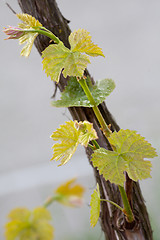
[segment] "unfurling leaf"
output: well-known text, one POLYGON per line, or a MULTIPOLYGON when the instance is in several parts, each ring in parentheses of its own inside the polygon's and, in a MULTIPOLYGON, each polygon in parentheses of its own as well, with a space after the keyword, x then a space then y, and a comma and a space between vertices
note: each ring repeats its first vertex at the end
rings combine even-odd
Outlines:
POLYGON ((96 188, 91 196, 91 200, 90 204, 91 208, 90 213, 90 223, 93 228, 96 225, 99 218, 100 210, 100 197, 99 186, 97 183, 97 188, 96 188))
POLYGON ((89 142, 92 140, 97 139, 98 137, 95 130, 93 128, 93 124, 87 121, 82 121, 84 122, 75 123, 75 125, 80 132, 79 139, 79 143, 84 146, 87 147, 89 142))
POLYGON ((18 27, 13 27, 9 26, 8 28, 5 28, 4 33, 6 33, 9 37, 6 39, 19 39, 19 44, 23 44, 26 43, 21 52, 21 55, 27 57, 29 56, 32 47, 35 39, 38 35, 37 31, 36 33, 35 31, 36 27, 38 29, 42 27, 42 25, 40 22, 30 15, 26 14, 17 14, 16 16, 23 22, 19 24, 18 27))
POLYGON ((71 76, 82 77, 85 69, 90 61, 88 56, 86 55, 97 56, 99 55, 104 56, 101 49, 98 46, 91 42, 91 37, 90 37, 88 32, 82 29, 73 32, 69 37, 69 42, 71 46, 71 49, 66 48, 62 42, 60 42, 57 44, 51 45, 46 48, 42 53, 42 57, 44 58, 42 62, 47 76, 50 76, 53 81, 59 82, 59 78, 62 71, 64 76, 64 77, 71 76))
POLYGON ((115 132, 109 136, 109 141, 114 150, 115 151, 111 151, 101 148, 96 150, 92 155, 92 160, 94 167, 97 167, 99 171, 103 175, 105 179, 113 183, 123 186, 125 179, 123 172, 126 171, 131 179, 135 181, 141 180, 150 177, 151 166, 151 162, 143 159, 146 158, 152 158, 157 156, 155 149, 140 135, 135 132, 137 131, 125 130, 121 129, 119 132, 115 132))
POLYGON ((24 36, 24 30, 17 27, 9 26, 7 27, 9 28, 4 28, 3 32, 7 35, 8 35, 8 38, 4 39, 6 40, 11 39, 19 39, 23 34, 24 36))
POLYGON ((24 14, 25 13, 21 14, 16 14, 16 16, 23 22, 19 24, 19 27, 23 29, 30 28, 38 27, 42 27, 42 24, 32 16, 28 14, 24 14))
POLYGON ((93 124, 90 123, 86 121, 82 122, 72 121, 68 121, 65 125, 61 125, 60 128, 55 131, 51 136, 53 140, 58 141, 59 139, 62 143, 57 143, 53 145, 54 152, 51 160, 57 160, 55 161, 61 160, 61 164, 59 165, 62 165, 68 162, 76 150, 79 144, 87 146, 89 142, 90 141, 97 138, 97 136, 96 132, 93 128, 93 124))
MULTIPOLYGON (((30 53, 35 39, 38 35, 38 33, 33 32, 24 32, 24 34, 23 36, 19 38, 19 43, 22 44, 26 43, 26 44, 23 48, 20 55, 28 57, 30 53)), ((25 31, 25 29, 31 29, 29 30, 36 28, 42 27, 42 24, 40 22, 30 15, 26 14, 17 14, 17 17, 24 23, 21 23, 18 25, 20 29, 23 29, 25 31)))
POLYGON ((5 225, 6 230, 5 232, 6 240, 33 240, 37 239, 42 240, 53 240, 53 233, 54 229, 53 228, 50 224, 49 222, 51 219, 50 213, 46 209, 42 207, 38 207, 31 211, 25 208, 17 208, 11 211, 8 217, 9 217, 10 221, 5 225))
POLYGON ((59 186, 55 191, 55 193, 58 197, 56 198, 58 202, 64 205, 72 207, 78 207, 82 206, 83 201, 84 187, 79 184, 77 184, 75 183, 76 179, 72 179, 59 186))
MULTIPOLYGON (((78 106, 89 107, 93 107, 93 106, 88 99, 84 92, 84 91, 78 82, 76 78, 77 77, 71 77, 69 80, 67 85, 64 91, 61 95, 61 100, 53 101, 52 102, 52 106, 59 107, 67 107, 78 106)), ((111 79, 104 79, 97 82, 96 83, 95 85, 92 85, 91 81, 89 77, 87 77, 86 81, 92 95, 96 103, 96 105, 98 105, 103 102, 106 98, 106 97, 110 95, 110 93, 114 90, 115 86, 115 84, 113 80, 111 79)))

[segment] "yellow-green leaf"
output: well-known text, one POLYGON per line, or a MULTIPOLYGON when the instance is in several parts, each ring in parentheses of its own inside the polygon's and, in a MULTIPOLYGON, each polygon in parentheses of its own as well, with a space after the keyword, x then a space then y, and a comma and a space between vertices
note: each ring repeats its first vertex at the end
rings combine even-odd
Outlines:
POLYGON ((48 76, 50 76, 53 81, 59 82, 59 79, 62 69, 64 77, 70 76, 74 76, 81 77, 83 74, 86 67, 88 63, 90 63, 89 57, 78 52, 72 52, 70 49, 66 48, 62 42, 58 43, 60 44, 56 44, 48 46, 42 53, 42 57, 44 58, 42 62, 43 64, 43 70, 44 68, 47 75, 48 76))
POLYGON ((16 16, 24 23, 20 23, 19 26, 19 27, 24 29, 27 28, 42 27, 42 24, 37 20, 35 18, 28 14, 24 14, 24 13, 22 14, 16 14, 16 16))
POLYGON ((92 42, 91 37, 89 32, 83 29, 79 29, 71 33, 69 37, 69 40, 71 47, 72 52, 79 52, 86 53, 86 54, 94 57, 99 56, 103 56, 104 58, 104 55, 101 49, 97 45, 92 42))
POLYGON ((39 207, 30 212, 28 209, 24 208, 20 208, 12 210, 8 217, 9 217, 9 221, 5 226, 6 230, 5 232, 6 240, 33 240, 37 239, 42 240, 53 240, 54 235, 53 234, 54 230, 52 226, 50 225, 49 221, 51 218, 50 213, 46 209, 42 207, 39 207))
POLYGON ((125 179, 123 172, 126 171, 126 168, 124 159, 121 157, 115 152, 109 151, 103 148, 102 148, 95 150, 94 153, 93 152, 92 157, 93 166, 98 168, 98 169, 101 175, 102 173, 104 177, 107 181, 108 180, 113 183, 118 184, 123 186, 125 179))
POLYGON ((140 135, 135 132, 137 131, 125 130, 121 129, 119 132, 115 132, 109 136, 109 141, 115 151, 109 151, 105 149, 101 148, 96 150, 92 155, 92 159, 93 165, 99 169, 100 174, 103 174, 104 178, 116 184, 123 186, 125 180, 123 172, 126 171, 132 180, 136 181, 150 177, 151 166, 151 162, 143 159, 146 158, 152 158, 157 156, 155 149, 140 135))
POLYGON ((86 121, 82 122, 72 121, 67 121, 65 125, 61 125, 60 128, 55 131, 51 136, 55 141, 61 141, 61 143, 57 143, 52 146, 54 147, 52 147, 54 151, 53 156, 51 160, 55 160, 57 161, 61 160, 61 164, 59 165, 62 165, 68 162, 76 150, 78 145, 79 144, 87 146, 89 142, 90 141, 97 138, 97 135, 94 129, 92 124, 86 121))
POLYGON ((59 165, 62 165, 68 162, 76 150, 77 147, 79 143, 78 138, 79 140, 79 134, 80 134, 75 127, 75 123, 72 121, 68 121, 70 122, 66 122, 66 125, 61 125, 60 128, 55 131, 51 136, 55 141, 60 140, 61 142, 62 143, 57 143, 52 146, 54 147, 52 147, 54 150, 53 156, 51 160, 55 160, 57 161, 61 160, 61 164, 59 165))
POLYGON ((80 185, 75 183, 76 179, 77 178, 73 178, 59 186, 55 191, 55 193, 56 193, 66 196, 70 196, 75 195, 79 197, 82 197, 84 192, 84 188, 80 185))
POLYGON ((93 124, 87 121, 82 121, 84 122, 79 122, 77 125, 79 131, 81 132, 79 136, 79 140, 80 144, 85 146, 86 147, 87 147, 89 142, 94 139, 97 139, 98 137, 96 132, 93 127, 93 124))
POLYGON ((31 213, 27 208, 15 208, 17 209, 13 209, 9 214, 8 217, 12 220, 19 220, 19 221, 23 220, 28 221, 30 217, 31 213))
POLYGON ((18 27, 23 30, 24 30, 24 34, 19 38, 19 43, 22 44, 26 44, 23 48, 21 52, 21 55, 27 57, 28 57, 30 53, 35 39, 38 35, 38 33, 32 32, 25 32, 25 30, 31 30, 35 28, 42 27, 42 24, 40 22, 30 15, 26 14, 17 14, 16 16, 23 22, 18 25, 18 27))
POLYGON ((35 38, 38 36, 38 33, 26 33, 26 34, 22 36, 19 40, 19 43, 20 45, 26 43, 24 47, 22 48, 21 52, 21 56, 23 56, 28 57, 30 54, 35 38))
POLYGON ((57 44, 53 44, 47 47, 42 53, 43 60, 42 62, 47 76, 50 76, 53 81, 59 82, 59 78, 62 71, 64 77, 71 76, 82 77, 84 73, 84 71, 90 61, 89 57, 87 55, 93 56, 97 56, 99 55, 104 56, 101 49, 91 41, 91 38, 86 30, 80 29, 78 30, 73 32, 69 37, 69 42, 71 46, 71 49, 66 48, 62 42, 60 42, 57 44))
POLYGON ((21 222, 17 220, 14 220, 10 222, 5 225, 5 239, 8 240, 21 240, 21 233, 22 231, 25 235, 26 231, 24 229, 30 228, 28 227, 30 226, 26 223, 21 222))
POLYGON ((93 228, 96 225, 99 218, 100 210, 100 197, 99 186, 97 183, 97 188, 96 188, 91 196, 91 200, 90 204, 91 208, 90 213, 90 223, 93 228))
POLYGON ((84 187, 79 184, 75 184, 76 178, 74 178, 66 182, 61 185, 55 190, 55 194, 58 196, 59 196, 56 200, 62 204, 73 207, 81 206, 83 201, 84 187))
POLYGON ((49 211, 47 210, 45 209, 47 208, 42 207, 38 207, 34 209, 33 212, 33 217, 34 221, 45 220, 51 220, 51 216, 49 211))

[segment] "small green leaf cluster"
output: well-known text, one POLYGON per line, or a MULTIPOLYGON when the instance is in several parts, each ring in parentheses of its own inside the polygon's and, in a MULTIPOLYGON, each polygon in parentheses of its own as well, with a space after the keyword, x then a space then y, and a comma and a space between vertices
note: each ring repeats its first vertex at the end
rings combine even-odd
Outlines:
POLYGON ((76 183, 76 178, 74 178, 69 180, 57 187, 54 192, 53 196, 48 198, 43 205, 44 206, 37 207, 31 211, 26 208, 16 208, 11 211, 8 216, 8 221, 5 227, 5 234, 6 240, 54 240, 54 229, 51 223, 51 217, 50 212, 45 208, 49 206, 54 202, 57 202, 66 206, 71 207, 81 207, 83 204, 83 197, 85 189, 82 185, 76 183))
MULTIPOLYGON (((100 174, 103 174, 104 178, 112 183, 122 186, 124 185, 125 179, 124 172, 127 172, 130 178, 134 181, 136 181, 151 177, 150 173, 151 169, 151 162, 143 159, 148 158, 152 158, 157 156, 155 149, 140 135, 135 132, 137 131, 125 130, 122 129, 118 132, 112 133, 108 139, 113 149, 113 151, 108 150, 101 148, 96 149, 92 155, 92 162, 94 167, 98 168, 100 174)), ((87 147, 90 141, 97 139, 97 135, 94 129, 92 124, 86 121, 82 122, 72 121, 68 121, 65 125, 61 125, 51 136, 55 141, 61 140, 61 143, 57 143, 53 145, 54 153, 52 159, 57 161, 61 160, 61 165, 67 163, 73 155, 77 148, 78 144, 85 145, 83 146, 87 147)))
POLYGON ((10 221, 6 224, 6 233, 5 231, 6 240, 33 240, 37 239, 42 240, 52 240, 54 236, 54 234, 53 236, 54 231, 53 227, 49 223, 51 219, 50 212, 49 214, 48 210, 42 207, 38 207, 31 211, 26 208, 17 208, 11 211, 8 217, 10 221))
POLYGON ((18 28, 12 27, 6 28, 3 32, 9 35, 8 39, 19 39, 20 44, 26 43, 21 52, 21 55, 28 57, 31 51, 34 41, 38 34, 42 34, 47 36, 51 38, 55 43, 48 46, 42 53, 43 62, 43 67, 47 75, 50 76, 53 81, 59 82, 59 78, 62 71, 64 76, 65 77, 70 76, 83 77, 85 69, 90 62, 89 56, 95 57, 98 56, 104 56, 102 50, 95 44, 92 41, 88 31, 81 29, 75 31, 70 34, 69 39, 70 49, 64 46, 63 42, 59 40, 56 36, 47 29, 43 27, 40 22, 30 15, 26 14, 17 14, 16 16, 23 22, 18 25, 18 28))

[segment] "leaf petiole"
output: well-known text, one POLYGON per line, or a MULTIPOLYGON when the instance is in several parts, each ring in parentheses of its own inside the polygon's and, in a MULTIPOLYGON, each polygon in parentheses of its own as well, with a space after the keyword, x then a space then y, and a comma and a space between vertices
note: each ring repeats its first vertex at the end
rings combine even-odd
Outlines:
POLYGON ((127 195, 125 191, 124 187, 123 187, 119 185, 118 184, 119 189, 122 199, 124 207, 123 211, 126 217, 127 222, 131 223, 132 222, 135 220, 134 217, 130 204, 128 200, 127 195))
POLYGON ((88 98, 88 99, 93 106, 94 107, 92 107, 95 114, 102 128, 102 130, 104 134, 106 137, 107 139, 110 136, 111 132, 111 131, 108 127, 100 111, 97 106, 95 101, 90 91, 85 79, 83 78, 82 77, 79 81, 79 82, 85 93, 88 98))
POLYGON ((58 195, 55 195, 51 197, 48 198, 43 205, 44 208, 46 208, 54 202, 57 201, 62 198, 62 196, 57 194, 58 195))
POLYGON ((93 140, 91 141, 93 145, 89 144, 88 143, 88 147, 89 147, 93 150, 99 149, 100 147, 96 140, 93 140))
POLYGON ((95 150, 95 146, 90 144, 88 144, 88 148, 89 147, 93 150, 95 150))
POLYGON ((99 149, 100 147, 96 140, 92 140, 92 142, 96 149, 99 149))
POLYGON ((100 199, 100 201, 105 201, 110 203, 118 208, 125 214, 126 218, 127 221, 131 223, 132 222, 134 221, 134 216, 131 209, 130 205, 128 201, 127 196, 123 187, 119 186, 119 188, 123 202, 124 206, 124 208, 123 208, 114 202, 106 199, 100 199))
POLYGON ((33 32, 41 34, 46 36, 53 40, 57 45, 60 41, 59 38, 58 38, 50 31, 44 27, 33 27, 30 29, 25 29, 22 31, 27 32, 33 32))
POLYGON ((110 203, 118 208, 123 212, 124 212, 124 209, 120 206, 114 202, 106 199, 100 199, 100 201, 105 201, 110 203))

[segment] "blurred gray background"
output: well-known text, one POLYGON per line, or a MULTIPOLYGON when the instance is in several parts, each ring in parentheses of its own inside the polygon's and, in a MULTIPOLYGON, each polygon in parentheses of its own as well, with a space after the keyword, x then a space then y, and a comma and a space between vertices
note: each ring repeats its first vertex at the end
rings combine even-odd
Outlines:
MULTIPOLYGON (((7 220, 7 214, 12 208, 25 206, 31 209, 42 204, 46 197, 52 194, 53 189, 60 183, 73 177, 78 177, 78 181, 86 186, 85 203, 83 209, 66 209, 56 204, 49 208, 53 214, 53 223, 55 230, 56 240, 67 239, 104 239, 99 226, 92 230, 89 226, 89 196, 95 186, 93 172, 81 147, 67 165, 58 168, 56 162, 49 162, 52 155, 51 147, 53 143, 49 136, 61 124, 71 118, 67 110, 50 107, 50 103, 54 87, 50 79, 46 77, 42 68, 41 59, 34 46, 28 59, 20 57, 21 46, 18 45, 18 40, 4 41, 5 36, 1 30, 0 35, 0 71, 1 76, 0 87, 0 205, 0 239, 4 239, 4 232, 3 227, 7 220)), ((94 0, 56 0, 64 16, 71 21, 70 26, 72 30, 83 28, 90 32, 94 42, 102 48, 106 59, 100 58, 91 59, 92 63, 88 68, 95 80, 102 79, 107 77, 115 80, 116 88, 106 102, 121 128, 136 130, 141 134, 160 152, 160 107, 160 13, 160 0, 154 0, 120 0, 102 0, 98 1, 94 0)), ((160 192, 159 186, 160 178, 160 166, 159 157, 152 160, 153 165, 152 178, 141 182, 142 189, 154 231, 154 239, 158 239, 158 230, 160 218, 159 212, 160 192)), ((8 25, 15 26, 19 22, 2 0, 0 0, 0 17, 1 29, 8 25)), ((12 0, 7 1, 18 14, 20 10, 17 1, 12 0)))

